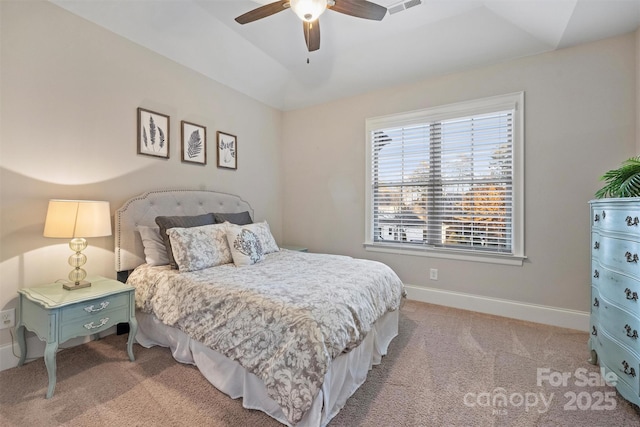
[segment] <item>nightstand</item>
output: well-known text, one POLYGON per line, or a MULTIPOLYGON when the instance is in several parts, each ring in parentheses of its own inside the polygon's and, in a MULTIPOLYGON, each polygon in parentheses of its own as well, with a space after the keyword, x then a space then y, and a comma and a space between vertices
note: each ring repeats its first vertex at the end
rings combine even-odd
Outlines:
POLYGON ((61 282, 19 290, 16 335, 21 354, 18 365, 23 366, 26 356, 25 328, 35 332, 40 339, 46 342, 44 358, 47 369, 49 382, 46 398, 52 398, 56 383, 56 354, 59 344, 72 338, 97 334, 119 323, 128 323, 130 327, 127 348, 129 359, 134 362, 133 344, 137 329, 137 322, 135 318, 135 288, 117 281, 101 277, 90 278, 91 286, 86 288, 71 291, 63 289, 61 282))

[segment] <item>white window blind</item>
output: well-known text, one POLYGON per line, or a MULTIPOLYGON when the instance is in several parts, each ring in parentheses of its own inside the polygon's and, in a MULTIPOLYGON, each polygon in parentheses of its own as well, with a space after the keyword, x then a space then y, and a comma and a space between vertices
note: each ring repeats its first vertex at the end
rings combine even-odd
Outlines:
POLYGON ((510 255, 521 255, 521 241, 519 231, 514 229, 514 215, 518 198, 514 198, 514 181, 520 181, 516 153, 519 142, 517 103, 500 103, 482 102, 480 107, 474 107, 477 102, 465 109, 458 106, 446 114, 411 113, 409 117, 400 115, 369 124, 370 175, 368 179, 370 208, 367 240, 373 244, 392 244, 415 248, 457 250, 510 255))

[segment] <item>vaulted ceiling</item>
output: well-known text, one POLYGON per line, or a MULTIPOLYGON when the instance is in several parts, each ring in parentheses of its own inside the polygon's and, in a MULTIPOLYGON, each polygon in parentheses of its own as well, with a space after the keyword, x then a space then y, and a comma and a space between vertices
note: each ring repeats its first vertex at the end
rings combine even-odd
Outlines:
MULTIPOLYGON (((284 110, 296 109, 376 89, 558 49, 634 31, 640 24, 640 0, 423 0, 413 7, 386 16, 381 22, 351 17, 328 9, 320 18, 321 46, 317 52, 307 52, 301 21, 290 9, 245 25, 238 24, 233 18, 270 1, 205 0, 49 0, 65 9, 271 106, 284 110)), ((402 0, 373 0, 384 7, 402 9, 402 0)))

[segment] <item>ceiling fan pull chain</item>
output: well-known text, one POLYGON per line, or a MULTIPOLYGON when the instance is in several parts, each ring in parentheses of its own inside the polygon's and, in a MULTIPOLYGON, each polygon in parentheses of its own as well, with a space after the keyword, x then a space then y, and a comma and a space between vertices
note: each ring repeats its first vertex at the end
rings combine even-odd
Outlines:
MULTIPOLYGON (((309 52, 310 50, 310 26, 306 24, 305 28, 307 32, 306 42, 308 50, 309 52)), ((307 58, 307 64, 311 63, 310 62, 310 60, 308 56, 307 58)))

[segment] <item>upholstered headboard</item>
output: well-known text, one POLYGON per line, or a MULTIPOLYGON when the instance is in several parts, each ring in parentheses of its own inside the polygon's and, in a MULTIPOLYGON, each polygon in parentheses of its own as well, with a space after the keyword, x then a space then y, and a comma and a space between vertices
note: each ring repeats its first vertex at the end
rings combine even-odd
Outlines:
POLYGON ((124 272, 132 270, 145 262, 144 251, 140 235, 136 230, 137 225, 156 226, 155 220, 156 216, 167 216, 198 215, 206 213, 236 213, 249 211, 253 219, 255 214, 249 203, 235 195, 205 190, 158 190, 144 193, 129 200, 115 212, 115 266, 116 272, 124 272))

